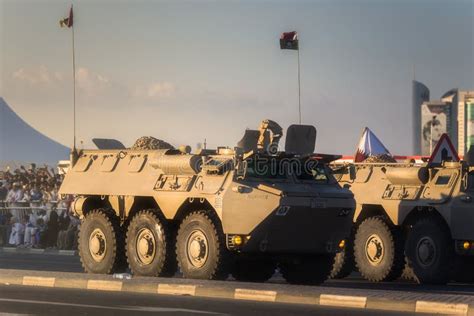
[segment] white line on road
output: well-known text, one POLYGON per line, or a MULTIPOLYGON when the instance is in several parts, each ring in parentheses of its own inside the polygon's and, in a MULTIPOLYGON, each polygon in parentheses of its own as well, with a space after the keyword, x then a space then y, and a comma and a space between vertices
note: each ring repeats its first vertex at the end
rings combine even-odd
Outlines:
POLYGON ((347 307, 360 308, 364 308, 366 307, 367 297, 355 296, 337 295, 333 295, 321 294, 320 297, 320 305, 333 306, 347 307))
POLYGON ((274 302, 276 299, 277 292, 275 291, 256 290, 246 289, 235 289, 234 298, 234 299, 243 300, 264 301, 274 302))
POLYGON ((416 304, 415 312, 424 313, 444 314, 455 315, 467 315, 469 307, 467 304, 444 303, 440 302, 421 301, 417 301, 416 304))
POLYGON ((187 313, 207 314, 218 315, 226 315, 226 314, 197 310, 190 309, 174 308, 150 307, 130 306, 106 306, 85 304, 69 303, 56 302, 46 301, 32 300, 10 299, 0 298, 0 302, 22 303, 29 304, 36 304, 49 305, 71 307, 93 308, 100 309, 125 310, 131 311, 144 312, 157 312, 174 313, 178 312, 187 313))
POLYGON ((26 286, 39 286, 50 287, 54 287, 55 282, 55 278, 53 277, 41 277, 29 276, 25 276, 24 275, 22 284, 26 286))
POLYGON ((157 289, 157 293, 159 294, 174 295, 186 295, 195 296, 196 286, 192 285, 167 284, 159 284, 157 289))
POLYGON ((114 291, 121 291, 122 287, 122 282, 120 281, 116 281, 96 280, 88 280, 87 285, 87 289, 92 290, 114 291))

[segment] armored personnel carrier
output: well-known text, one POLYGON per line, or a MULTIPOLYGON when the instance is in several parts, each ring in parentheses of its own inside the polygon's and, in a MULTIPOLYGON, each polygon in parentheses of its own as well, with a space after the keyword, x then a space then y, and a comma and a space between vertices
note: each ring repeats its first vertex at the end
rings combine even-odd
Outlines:
MULTIPOLYGON (((209 279, 226 279, 230 272, 237 280, 264 281, 270 278, 278 265, 285 279, 290 283, 305 284, 318 284, 326 279, 332 267, 335 254, 342 249, 351 229, 355 202, 349 190, 341 188, 330 172, 327 162, 336 157, 322 156, 312 159, 317 131, 313 126, 294 125, 288 129, 285 152, 278 151, 278 142, 282 135, 282 129, 274 122, 267 120, 262 122, 259 130, 247 130, 244 137, 236 148, 205 149, 193 154, 188 147, 159 149, 125 149, 122 144, 111 146, 117 149, 82 150, 72 154, 72 165, 59 189, 62 195, 72 194, 76 196, 73 208, 82 220, 79 235, 79 252, 84 270, 90 273, 112 273, 128 265, 134 275, 151 276, 173 276, 179 267, 185 278, 209 279), (297 171, 304 165, 308 172, 297 171)), ((102 140, 102 144, 116 144, 120 142, 102 140)))
POLYGON ((337 255, 332 277, 345 277, 353 270, 353 262, 364 278, 376 282, 392 280, 401 276, 404 267, 413 273, 414 278, 421 283, 443 284, 452 279, 459 281, 474 281, 474 230, 472 226, 474 222, 474 168, 466 162, 454 162, 444 161, 438 164, 430 163, 417 164, 411 163, 358 163, 342 165, 333 165, 335 176, 343 187, 350 189, 354 194, 357 204, 352 235, 344 251, 337 255))

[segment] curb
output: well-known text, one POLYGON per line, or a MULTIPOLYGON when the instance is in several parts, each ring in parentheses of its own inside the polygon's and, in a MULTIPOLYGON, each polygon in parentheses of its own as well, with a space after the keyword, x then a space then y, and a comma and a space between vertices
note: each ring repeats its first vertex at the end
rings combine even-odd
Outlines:
POLYGON ((419 298, 409 298, 407 292, 380 295, 374 294, 382 291, 376 291, 365 296, 349 295, 336 295, 323 286, 303 286, 279 285, 264 283, 260 284, 228 281, 211 281, 164 278, 135 277, 129 280, 118 280, 109 275, 95 275, 79 273, 44 272, 0 269, 0 284, 45 287, 91 290, 140 293, 229 299, 254 301, 329 306, 362 309, 395 311, 402 312, 447 314, 458 315, 474 315, 474 296, 464 295, 452 295, 434 294, 431 298, 418 294, 413 296, 419 298))
POLYGON ((0 253, 12 253, 31 254, 35 254, 56 255, 60 255, 73 256, 77 255, 77 251, 75 250, 64 250, 50 249, 28 248, 3 247, 0 247, 0 253))

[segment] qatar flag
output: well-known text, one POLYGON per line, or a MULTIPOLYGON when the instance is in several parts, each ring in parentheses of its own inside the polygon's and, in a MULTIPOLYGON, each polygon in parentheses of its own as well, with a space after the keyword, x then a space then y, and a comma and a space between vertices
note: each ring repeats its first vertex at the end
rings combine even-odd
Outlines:
POLYGON ((372 131, 367 127, 365 127, 358 145, 357 151, 354 158, 354 162, 361 162, 371 156, 383 155, 384 154, 391 156, 390 152, 388 150, 372 131))

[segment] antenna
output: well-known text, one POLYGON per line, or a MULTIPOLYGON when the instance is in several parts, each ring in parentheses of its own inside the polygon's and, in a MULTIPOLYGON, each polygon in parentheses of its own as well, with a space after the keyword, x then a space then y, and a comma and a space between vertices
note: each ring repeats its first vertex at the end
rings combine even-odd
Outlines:
MULTIPOLYGON (((73 150, 76 150, 76 83, 75 62, 75 50, 74 29, 74 23, 72 23, 72 57, 73 77, 73 139, 73 150)), ((71 12, 73 9, 73 7, 71 3, 71 12)))
POLYGON ((416 71, 415 64, 413 64, 413 79, 415 82, 416 78, 416 71))

